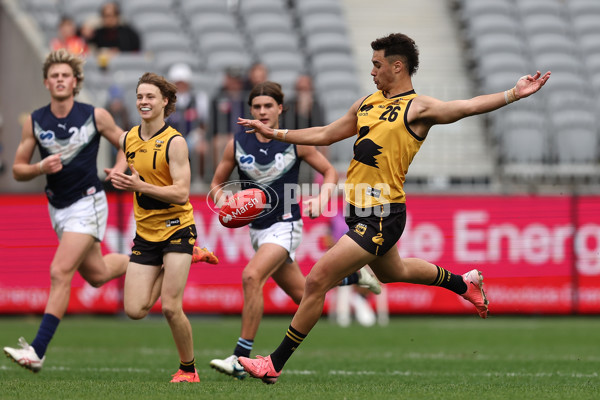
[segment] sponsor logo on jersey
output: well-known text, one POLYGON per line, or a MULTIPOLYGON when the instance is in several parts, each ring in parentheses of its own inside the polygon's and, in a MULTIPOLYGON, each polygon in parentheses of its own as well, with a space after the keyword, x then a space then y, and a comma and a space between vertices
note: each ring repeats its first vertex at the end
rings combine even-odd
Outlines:
POLYGON ((248 155, 244 155, 240 156, 238 161, 238 165, 241 170, 251 170, 254 168, 255 158, 253 155, 249 154, 248 155))
POLYGON ((181 223, 179 218, 175 218, 175 219, 166 220, 166 227, 178 226, 181 223))

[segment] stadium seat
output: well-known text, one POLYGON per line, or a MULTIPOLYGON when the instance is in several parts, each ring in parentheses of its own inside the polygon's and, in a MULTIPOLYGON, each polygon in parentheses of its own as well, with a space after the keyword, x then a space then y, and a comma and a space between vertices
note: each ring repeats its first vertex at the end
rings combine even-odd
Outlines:
POLYGON ((593 76, 598 75, 600 75, 600 51, 599 53, 595 53, 588 55, 585 59, 585 63, 587 71, 593 76))
POLYGON ((483 15, 501 15, 508 16, 512 18, 514 13, 514 6, 510 0, 464 0, 460 2, 460 8, 459 13, 462 21, 465 22, 478 18, 483 15))
POLYGON ((161 52, 155 60, 155 67, 156 71, 162 74, 166 74, 171 66, 177 63, 183 63, 187 64, 195 71, 199 70, 204 67, 204 63, 205 59, 197 54, 183 50, 166 50, 161 52))
POLYGON ((130 20, 137 18, 138 13, 155 12, 168 14, 172 12, 175 6, 175 0, 128 0, 120 2, 121 11, 122 15, 130 20))
POLYGON ((295 85, 299 75, 300 75, 300 72, 292 70, 276 70, 269 73, 269 79, 280 84, 284 93, 286 94, 286 98, 291 98, 295 92, 295 85))
POLYGON ((303 18, 314 15, 326 13, 343 14, 342 7, 339 0, 302 0, 295 2, 295 10, 299 17, 303 18))
POLYGON ((76 21, 78 25, 82 24, 86 22, 91 18, 98 18, 100 14, 100 10, 102 6, 105 2, 104 0, 69 0, 68 9, 64 9, 63 12, 67 13, 76 21))
POLYGON ((516 34, 509 32, 502 33, 497 33, 483 34, 473 38, 471 50, 472 56, 475 60, 488 57, 490 54, 499 53, 513 53, 517 56, 524 56, 526 53, 526 46, 524 41, 516 34))
POLYGON ((252 36, 261 33, 271 33, 275 34, 284 33, 293 33, 293 24, 289 14, 281 13, 265 13, 263 14, 253 14, 243 19, 245 24, 246 31, 252 36))
POLYGON ((319 71, 315 76, 315 90, 319 96, 324 93, 331 91, 342 90, 353 90, 358 93, 358 87, 356 74, 348 71, 319 71))
POLYGON ((322 14, 318 14, 312 15, 308 18, 304 18, 300 19, 300 29, 304 36, 311 34, 324 32, 327 33, 335 33, 346 34, 347 32, 345 20, 343 18, 340 14, 324 13, 322 14))
POLYGON ((503 131, 499 137, 499 155, 504 163, 540 163, 549 159, 550 152, 549 143, 546 132, 540 128, 530 127, 516 127, 503 131))
POLYGON ((532 35, 528 39, 529 48, 533 57, 546 53, 551 53, 555 52, 562 53, 573 56, 578 56, 578 51, 579 49, 576 42, 568 36, 566 35, 554 33, 544 33, 532 35))
POLYGON ((512 71, 506 72, 500 71, 481 76, 481 90, 479 91, 481 94, 486 93, 494 93, 504 91, 514 87, 519 77, 523 75, 529 71, 524 70, 522 71, 512 71))
POLYGON ((281 71, 293 71, 297 73, 303 72, 306 68, 305 60, 301 53, 292 51, 276 51, 272 52, 259 53, 259 60, 267 66, 270 74, 281 71))
POLYGON ((233 33, 237 33, 239 30, 235 19, 230 13, 201 12, 196 13, 191 13, 186 15, 189 21, 189 28, 195 37, 200 37, 207 33, 216 33, 220 32, 233 33))
POLYGON ((569 73, 581 73, 583 68, 583 60, 577 55, 566 54, 559 51, 555 51, 536 55, 531 59, 535 68, 541 71, 551 71, 556 74, 569 73))
POLYGON ((600 34, 600 23, 598 23, 598 14, 583 14, 581 15, 574 16, 571 20, 574 32, 579 36, 582 36, 588 34, 600 34))
POLYGON ((503 53, 495 53, 489 54, 484 58, 480 58, 477 66, 478 74, 481 78, 487 77, 491 74, 500 73, 514 73, 518 77, 529 71, 530 67, 530 64, 525 57, 514 53, 503 53))
POLYGON ((108 65, 108 71, 111 73, 117 71, 151 71, 154 66, 153 60, 149 57, 142 53, 126 52, 121 52, 112 56, 108 65))
POLYGON ((577 40, 579 49, 585 58, 595 55, 600 54, 600 32, 592 32, 579 36, 577 40))
POLYGON ((236 51, 243 53, 247 50, 243 39, 240 33, 236 32, 217 32, 209 33, 207 32, 198 38, 200 51, 204 53, 206 57, 210 57, 212 53, 220 51, 236 51))
POLYGON ((523 14, 521 17, 523 27, 523 31, 527 36, 546 33, 568 35, 570 31, 569 26, 566 19, 560 16, 549 14, 541 14, 536 13, 532 14, 523 14))
POLYGON ((564 8, 563 2, 559 0, 519 0, 515 2, 516 13, 521 16, 534 15, 541 15, 548 14, 560 17, 562 18, 564 15, 566 10, 564 8))
POLYGON ((142 13, 138 13, 135 18, 130 21, 140 35, 143 44, 144 35, 149 32, 182 32, 183 28, 180 20, 174 12, 168 13, 167 14, 158 12, 146 12, 142 13))
POLYGON ((311 34, 306 37, 306 49, 309 56, 313 56, 318 54, 330 52, 346 52, 351 55, 352 50, 349 38, 345 35, 338 33, 314 33, 316 34, 311 34))
POLYGON ((510 16, 499 14, 501 15, 492 15, 486 14, 469 21, 466 25, 466 33, 467 37, 471 42, 475 40, 475 38, 481 35, 495 33, 508 33, 510 32, 519 35, 521 32, 521 24, 518 19, 510 16))
POLYGON ((589 80, 585 79, 578 73, 562 71, 561 72, 553 73, 552 77, 544 87, 545 91, 541 97, 545 98, 553 93, 561 93, 565 96, 570 96, 574 93, 578 93, 581 95, 591 95, 592 89, 589 80))
POLYGON ((356 68, 354 59, 351 54, 345 53, 332 52, 330 53, 324 53, 315 55, 311 61, 312 68, 315 74, 318 71, 345 71, 356 72, 356 68))
POLYGON ((255 33, 251 38, 252 45, 256 53, 260 57, 263 53, 272 52, 300 52, 300 47, 298 35, 292 32, 280 32, 276 34, 273 34, 269 32, 263 33, 255 33))
POLYGON ((189 35, 179 32, 147 32, 144 37, 143 45, 145 50, 153 52, 157 57, 158 53, 172 51, 186 51, 191 52, 193 49, 193 45, 189 35))
POLYGON ((212 73, 225 70, 227 68, 233 66, 248 69, 251 63, 251 59, 249 55, 245 50, 241 52, 233 50, 223 50, 219 51, 216 51, 207 56, 206 63, 206 70, 212 73))
POLYGON ((221 84, 223 81, 223 73, 220 71, 212 71, 202 70, 200 71, 193 71, 191 82, 192 87, 196 91, 202 91, 207 94, 210 98, 214 97, 220 88, 221 84))
POLYGON ((596 164, 600 158, 598 149, 599 143, 598 134, 596 130, 592 128, 572 127, 562 127, 553 132, 553 144, 558 162, 564 164, 573 163, 596 164))
POLYGON ((183 16, 196 15, 200 13, 229 13, 229 2, 222 0, 180 0, 180 5, 183 16))
POLYGON ((322 104, 328 109, 344 109, 348 110, 355 101, 359 99, 360 95, 357 91, 350 88, 335 88, 337 89, 321 92, 320 92, 318 97, 321 104, 322 104))
POLYGON ((572 16, 589 15, 600 15, 600 3, 596 0, 569 0, 565 2, 566 9, 568 9, 572 16))
POLYGON ((239 10, 240 14, 244 17, 250 15, 266 13, 285 13, 288 11, 283 1, 277 0, 243 0, 239 2, 239 10))

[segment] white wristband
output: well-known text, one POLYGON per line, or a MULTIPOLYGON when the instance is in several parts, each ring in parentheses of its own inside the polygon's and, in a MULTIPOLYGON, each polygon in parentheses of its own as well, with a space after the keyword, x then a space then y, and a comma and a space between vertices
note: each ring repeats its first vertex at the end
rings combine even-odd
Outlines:
POLYGON ((38 164, 40 172, 40 174, 44 175, 42 174, 44 174, 43 165, 43 160, 44 162, 43 158, 38 164))

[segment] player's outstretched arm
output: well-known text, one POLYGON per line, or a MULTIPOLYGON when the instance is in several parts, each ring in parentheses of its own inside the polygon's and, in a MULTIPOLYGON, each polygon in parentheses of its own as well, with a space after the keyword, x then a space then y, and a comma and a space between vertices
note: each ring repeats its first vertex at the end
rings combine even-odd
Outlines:
POLYGON ((408 121, 411 126, 416 132, 422 136, 426 136, 427 132, 431 126, 438 124, 447 124, 452 123, 469 116, 490 112, 500 108, 520 99, 530 96, 540 90, 548 80, 551 74, 550 70, 543 75, 538 71, 534 76, 529 75, 519 78, 514 88, 502 92, 478 96, 467 100, 457 100, 444 102, 434 98, 426 96, 419 96, 414 100, 408 113, 408 121))
POLYGON ((282 129, 273 129, 262 123, 260 120, 239 118, 237 123, 247 128, 247 133, 258 133, 268 138, 290 143, 303 145, 326 146, 350 137, 356 134, 357 109, 365 98, 361 98, 352 105, 346 114, 330 124, 325 126, 294 130, 282 129))

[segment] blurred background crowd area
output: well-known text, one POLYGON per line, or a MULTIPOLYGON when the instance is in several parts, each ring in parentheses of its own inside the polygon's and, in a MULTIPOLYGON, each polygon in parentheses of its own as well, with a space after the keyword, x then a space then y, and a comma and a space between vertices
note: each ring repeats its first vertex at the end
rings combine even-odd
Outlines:
MULTIPOLYGON (((238 116, 248 117, 247 94, 254 84, 268 79, 282 84, 287 108, 280 125, 289 129, 326 124, 342 116, 355 100, 376 90, 370 75, 371 40, 398 31, 414 38, 421 52, 420 68, 413 80, 417 92, 447 101, 510 89, 521 75, 552 70, 552 77, 541 93, 487 115, 469 118, 451 125, 435 127, 410 169, 406 189, 413 192, 574 193, 598 192, 600 175, 600 0, 383 0, 375 3, 355 0, 123 0, 117 3, 100 0, 0 0, 0 40, 2 44, 0 118, 0 182, 5 191, 39 190, 43 182, 14 185, 9 171, 23 116, 48 102, 41 80, 41 63, 49 50, 64 47, 86 59, 84 89, 78 99, 109 110, 124 130, 140 123, 135 106, 135 87, 140 76, 148 70, 165 76, 179 87, 177 110, 168 120, 189 141, 194 193, 205 193, 225 144, 238 127, 234 124, 238 116)), ((352 138, 322 150, 343 176, 352 155, 352 138)), ((106 147, 99 163, 109 164, 115 153, 106 147)), ((302 171, 302 182, 314 181, 308 168, 302 171)))

